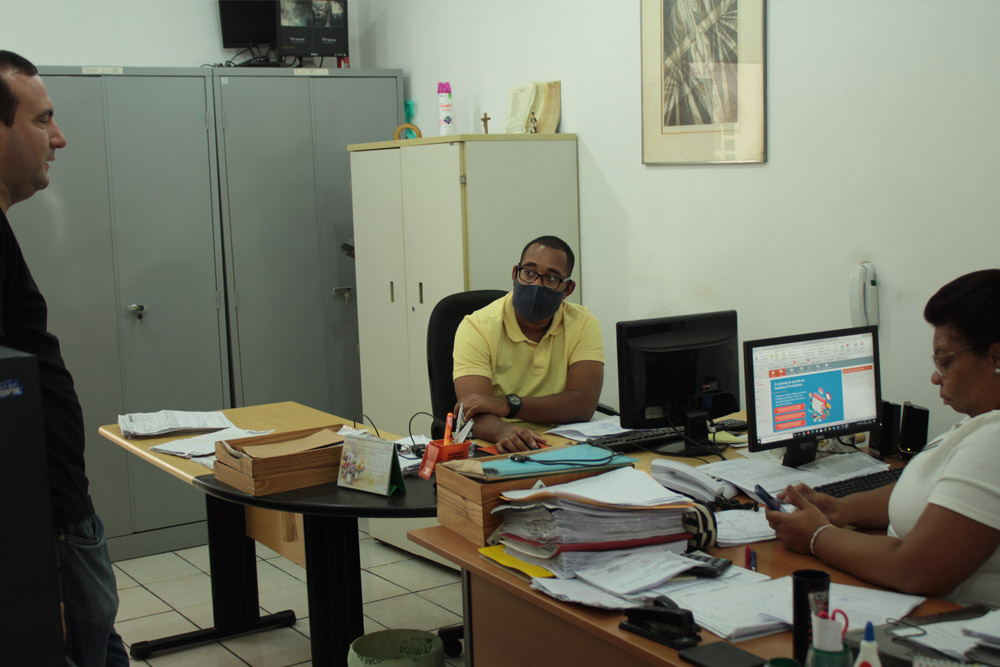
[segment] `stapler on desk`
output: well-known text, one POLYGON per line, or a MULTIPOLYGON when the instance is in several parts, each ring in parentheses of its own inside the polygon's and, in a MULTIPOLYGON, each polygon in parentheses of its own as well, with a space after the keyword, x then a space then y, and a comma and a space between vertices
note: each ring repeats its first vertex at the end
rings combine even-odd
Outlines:
POLYGON ((695 622, 693 615, 689 610, 681 608, 668 597, 660 596, 651 604, 626 610, 626 620, 621 622, 619 627, 672 648, 681 649, 695 646, 701 641, 700 628, 695 622))

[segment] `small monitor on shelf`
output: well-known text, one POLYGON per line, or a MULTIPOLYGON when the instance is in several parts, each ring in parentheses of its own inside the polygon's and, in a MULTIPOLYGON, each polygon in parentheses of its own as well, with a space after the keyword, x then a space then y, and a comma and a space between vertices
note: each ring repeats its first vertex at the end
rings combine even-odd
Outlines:
POLYGON ((739 410, 739 380, 737 312, 725 311, 620 322, 616 325, 621 425, 626 428, 645 429, 668 427, 683 427, 687 438, 681 450, 670 444, 656 451, 670 455, 703 455, 715 450, 698 446, 694 443, 708 443, 707 421, 739 410))
POLYGON ((881 416, 880 373, 877 327, 868 326, 743 342, 743 348, 749 448, 751 452, 787 447, 783 463, 795 467, 814 460, 819 440, 831 439, 873 430, 879 425, 881 416))
POLYGON ((219 0, 219 6, 223 48, 273 47, 276 42, 277 5, 275 0, 219 0))
POLYGON ((279 56, 318 57, 345 57, 349 56, 348 43, 347 0, 279 0, 279 7, 277 31, 277 52, 279 56))

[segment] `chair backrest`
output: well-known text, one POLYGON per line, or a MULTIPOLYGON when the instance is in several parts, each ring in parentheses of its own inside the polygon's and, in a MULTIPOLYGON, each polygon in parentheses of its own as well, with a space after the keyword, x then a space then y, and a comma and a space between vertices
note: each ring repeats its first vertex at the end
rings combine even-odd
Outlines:
POLYGON ((433 419, 432 436, 438 438, 442 437, 444 418, 453 408, 457 400, 452 379, 454 338, 457 328, 465 316, 504 296, 508 292, 501 290, 475 290, 449 295, 436 304, 429 318, 427 337, 427 361, 433 419))

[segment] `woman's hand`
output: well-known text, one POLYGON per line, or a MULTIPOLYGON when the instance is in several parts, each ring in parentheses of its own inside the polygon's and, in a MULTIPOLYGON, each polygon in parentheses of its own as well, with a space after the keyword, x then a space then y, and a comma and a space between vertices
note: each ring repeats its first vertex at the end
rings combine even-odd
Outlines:
POLYGON ((838 527, 842 527, 850 523, 846 518, 844 504, 841 499, 816 491, 807 485, 799 483, 777 494, 778 499, 790 504, 796 504, 788 498, 788 491, 792 490, 800 496, 808 503, 821 511, 832 524, 838 527))
MULTIPOLYGON (((810 542, 816 530, 821 526, 831 523, 824 511, 814 504, 797 487, 789 486, 777 496, 785 502, 794 505, 797 510, 791 513, 780 511, 766 510, 765 515, 770 525, 775 531, 777 538, 793 551, 801 553, 810 553, 810 542)), ((797 485, 815 496, 822 504, 824 498, 831 498, 825 494, 818 493, 802 485, 797 485)))

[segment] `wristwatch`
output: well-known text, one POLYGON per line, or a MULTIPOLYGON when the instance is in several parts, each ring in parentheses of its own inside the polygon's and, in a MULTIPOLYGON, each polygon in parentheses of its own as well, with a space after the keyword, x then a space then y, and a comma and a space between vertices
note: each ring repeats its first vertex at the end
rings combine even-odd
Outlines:
POLYGON ((506 417, 509 418, 515 418, 517 415, 522 405, 522 398, 516 394, 510 394, 506 396, 506 400, 509 407, 509 411, 506 417))

